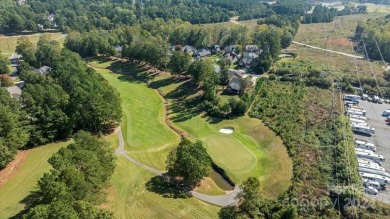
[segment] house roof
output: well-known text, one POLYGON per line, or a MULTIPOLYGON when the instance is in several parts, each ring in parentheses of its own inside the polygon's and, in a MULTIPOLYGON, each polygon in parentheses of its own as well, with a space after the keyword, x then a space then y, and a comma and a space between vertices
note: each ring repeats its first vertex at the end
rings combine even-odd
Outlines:
POLYGON ((16 99, 18 99, 20 96, 22 92, 21 89, 17 86, 10 86, 12 87, 8 87, 5 89, 9 92, 10 96, 16 99))
POLYGON ((205 49, 201 49, 197 51, 196 55, 202 57, 204 57, 212 54, 211 53, 209 50, 205 49))
POLYGON ((235 48, 239 45, 228 45, 230 46, 226 47, 226 51, 229 52, 234 52, 235 48))
POLYGON ((9 58, 10 60, 15 59, 20 59, 22 56, 21 55, 17 53, 13 53, 11 57, 9 58))
POLYGON ((118 52, 122 52, 123 48, 123 46, 116 45, 115 47, 115 51, 118 52))
POLYGON ((214 67, 215 72, 219 73, 221 71, 221 67, 218 65, 213 65, 214 67))
POLYGON ((54 21, 55 15, 54 14, 50 14, 47 16, 47 20, 52 21, 54 21))
POLYGON ((229 83, 230 88, 236 90, 240 90, 241 78, 236 76, 232 76, 234 77, 230 78, 229 83))
POLYGON ((250 51, 248 52, 257 51, 258 50, 258 46, 256 45, 246 45, 245 47, 245 51, 250 51))
POLYGON ((186 52, 193 52, 197 49, 193 47, 188 45, 186 45, 183 47, 183 51, 186 52))
POLYGON ((46 66, 42 66, 41 68, 37 69, 34 70, 34 72, 42 75, 46 75, 50 74, 50 73, 52 69, 50 67, 46 66))

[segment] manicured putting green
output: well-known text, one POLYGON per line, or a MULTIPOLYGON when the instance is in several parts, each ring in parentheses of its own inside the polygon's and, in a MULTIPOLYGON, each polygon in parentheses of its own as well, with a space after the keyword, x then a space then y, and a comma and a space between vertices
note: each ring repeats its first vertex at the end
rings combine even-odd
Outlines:
MULTIPOLYGON (((256 156, 249 151, 235 136, 223 136, 224 134, 220 134, 216 133, 215 135, 211 135, 207 137, 202 138, 210 155, 214 158, 214 162, 224 168, 234 172, 239 171, 246 171, 256 166, 257 160, 256 156)), ((255 142, 250 142, 255 145, 255 142)))
POLYGON ((228 175, 234 182, 239 184, 249 177, 257 177, 261 182, 261 191, 267 197, 274 198, 288 189, 292 175, 292 161, 288 156, 287 151, 283 144, 283 141, 259 120, 245 116, 229 120, 213 121, 206 117, 199 115, 183 121, 175 123, 178 126, 189 133, 195 139, 201 140, 204 144, 208 152, 215 163, 225 170, 228 175), (229 128, 235 131, 231 134, 224 134, 219 130, 229 128))

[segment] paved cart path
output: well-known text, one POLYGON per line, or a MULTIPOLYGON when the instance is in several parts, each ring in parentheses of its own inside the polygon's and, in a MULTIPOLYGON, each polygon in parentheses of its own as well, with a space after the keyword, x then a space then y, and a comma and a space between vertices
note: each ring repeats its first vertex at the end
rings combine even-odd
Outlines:
MULTIPOLYGON (((237 195, 241 190, 240 188, 236 186, 234 190, 228 192, 230 194, 212 196, 199 193, 194 191, 190 191, 191 195, 196 198, 209 203, 220 206, 228 206, 237 204, 238 199, 237 201, 236 197, 237 195)), ((124 139, 120 128, 119 126, 116 130, 117 135, 119 140, 119 145, 115 152, 116 152, 117 155, 122 156, 135 165, 155 174, 163 177, 167 177, 166 174, 161 171, 154 168, 148 166, 138 161, 127 154, 124 148, 124 139)))

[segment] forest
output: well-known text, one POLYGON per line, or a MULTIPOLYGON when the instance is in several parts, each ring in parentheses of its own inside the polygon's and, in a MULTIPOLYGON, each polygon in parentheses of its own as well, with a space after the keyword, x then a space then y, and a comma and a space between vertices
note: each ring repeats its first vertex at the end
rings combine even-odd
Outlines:
POLYGON ((120 122, 122 113, 121 111, 119 94, 99 75, 85 65, 79 55, 66 49, 61 49, 58 43, 43 35, 35 46, 25 38, 21 38, 18 42, 17 51, 27 58, 18 65, 18 72, 22 81, 26 84, 18 101, 10 97, 7 91, 0 89, 0 111, 3 116, 1 118, 0 131, 0 169, 4 168, 7 163, 13 159, 18 149, 27 148, 69 138, 74 133, 80 130, 84 130, 96 134, 109 132, 120 122), (34 73, 34 67, 49 65, 53 68, 48 76, 34 73))
POLYGON ((216 0, 200 0, 196 1, 188 0, 175 1, 163 0, 143 1, 125 0, 107 1, 103 2, 96 0, 87 1, 75 0, 56 0, 46 1, 40 0, 30 1, 26 4, 22 5, 18 5, 15 1, 8 0, 0 4, 0 10, 4 11, 0 14, 0 33, 14 33, 26 30, 31 31, 38 31, 43 28, 48 29, 55 28, 63 31, 76 30, 81 32, 90 31, 96 28, 108 29, 112 29, 122 25, 132 25, 160 18, 165 20, 178 19, 189 22, 193 24, 223 22, 228 20, 234 16, 240 16, 241 20, 253 19, 267 16, 272 13, 289 14, 303 14, 305 9, 301 0, 289 1, 280 1, 276 4, 272 6, 262 2, 253 0, 228 1, 216 0), (47 16, 54 15, 49 19, 47 16))
POLYGON ((313 13, 310 14, 306 14, 303 18, 302 23, 314 23, 331 22, 336 18, 334 17, 341 16, 355 14, 366 14, 367 12, 367 6, 363 5, 353 6, 349 5, 345 5, 345 8, 339 11, 335 8, 330 8, 323 6, 319 5, 314 7, 313 13))

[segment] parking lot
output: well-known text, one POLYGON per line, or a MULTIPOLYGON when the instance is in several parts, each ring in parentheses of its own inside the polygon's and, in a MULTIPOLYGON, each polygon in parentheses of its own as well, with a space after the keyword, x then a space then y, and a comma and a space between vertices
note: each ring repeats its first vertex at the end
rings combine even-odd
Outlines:
MULTIPOLYGON (((390 108, 390 104, 382 104, 374 103, 362 100, 361 99, 359 105, 365 108, 367 115, 366 113, 367 123, 375 129, 375 135, 371 137, 364 136, 355 134, 355 137, 358 138, 364 139, 371 142, 375 144, 377 148, 376 154, 383 155, 386 160, 382 165, 386 170, 386 172, 390 172, 390 127, 385 121, 386 118, 382 116, 383 111, 390 108)), ((385 191, 380 191, 378 195, 374 196, 368 195, 367 196, 377 199, 390 204, 390 189, 388 186, 385 191)))

